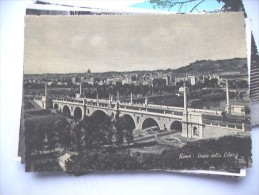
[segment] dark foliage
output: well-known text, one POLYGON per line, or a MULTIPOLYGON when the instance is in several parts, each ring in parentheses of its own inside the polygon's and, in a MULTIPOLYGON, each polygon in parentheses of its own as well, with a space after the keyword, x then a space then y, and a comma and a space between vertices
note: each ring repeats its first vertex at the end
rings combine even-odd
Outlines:
POLYGON ((25 135, 26 155, 29 159, 31 155, 35 155, 35 151, 39 156, 40 152, 43 153, 46 149, 50 152, 58 146, 67 147, 71 145, 71 139, 69 127, 69 123, 67 121, 63 116, 58 115, 54 116, 50 115, 48 116, 44 116, 30 119, 26 119, 24 123, 25 127, 25 135))
POLYGON ((81 154, 72 156, 70 160, 66 164, 67 172, 72 173, 77 175, 81 172, 97 171, 126 170, 135 170, 158 169, 214 169, 225 168, 227 169, 240 167, 248 167, 251 160, 251 139, 248 137, 243 137, 228 136, 217 139, 201 140, 200 141, 190 142, 182 148, 178 150, 174 148, 168 149, 162 152, 162 154, 146 153, 138 153, 140 152, 133 153, 128 150, 122 150, 114 148, 111 150, 106 149, 98 150, 88 150, 81 154))

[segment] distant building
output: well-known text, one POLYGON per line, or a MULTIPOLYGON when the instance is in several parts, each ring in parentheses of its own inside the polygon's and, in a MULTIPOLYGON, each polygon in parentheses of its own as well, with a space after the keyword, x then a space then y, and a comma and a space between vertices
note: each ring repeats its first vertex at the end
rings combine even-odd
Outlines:
MULTIPOLYGON (((184 92, 184 87, 180 87, 179 90, 179 94, 183 94, 184 92)), ((186 93, 189 93, 189 88, 186 87, 186 93)))
POLYGON ((166 85, 169 85, 169 81, 170 77, 167 75, 163 75, 165 76, 160 77, 166 81, 166 85))
POLYGON ((125 75, 125 77, 121 80, 122 84, 122 85, 127 84, 131 84, 132 82, 132 76, 125 75))
POLYGON ((87 74, 91 74, 91 70, 89 68, 87 71, 87 74))
POLYGON ((92 85, 93 85, 101 80, 99 79, 101 78, 94 77, 90 77, 88 83, 92 85))
POLYGON ((147 81, 151 78, 148 76, 144 75, 140 77, 139 76, 139 80, 143 85, 143 83, 147 83, 147 81))
POLYGON ((47 85, 50 86, 54 83, 52 82, 47 82, 47 85))
POLYGON ((72 83, 75 84, 79 83, 81 81, 80 78, 76 77, 73 77, 71 80, 72 83))
POLYGON ((132 83, 133 81, 137 81, 137 79, 138 75, 132 75, 131 78, 132 83))
POLYGON ((230 113, 236 115, 242 116, 243 115, 244 117, 245 113, 245 106, 241 105, 230 105, 230 113))
POLYGON ((209 80, 214 79, 219 79, 219 76, 217 75, 209 75, 208 78, 209 76, 209 80))
POLYGON ((180 81, 185 81, 186 79, 186 77, 179 77, 175 78, 175 83, 182 82, 180 81))
POLYGON ((200 83, 204 83, 205 79, 203 75, 199 75, 201 76, 198 76, 198 80, 200 83))
POLYGON ((196 76, 188 76, 188 80, 191 85, 196 85, 198 80, 196 76))
POLYGON ((169 77, 169 81, 172 83, 175 83, 175 79, 172 73, 171 73, 169 77))
POLYGON ((161 78, 154 78, 153 81, 153 87, 165 87, 166 85, 166 80, 161 78))

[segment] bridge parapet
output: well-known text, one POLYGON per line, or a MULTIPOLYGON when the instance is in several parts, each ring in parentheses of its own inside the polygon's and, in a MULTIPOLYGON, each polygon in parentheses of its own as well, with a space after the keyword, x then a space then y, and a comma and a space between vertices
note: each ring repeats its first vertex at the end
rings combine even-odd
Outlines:
POLYGON ((228 135, 233 135, 241 133, 245 133, 246 129, 247 130, 244 124, 241 125, 241 127, 239 126, 230 127, 230 125, 222 125, 206 124, 204 128, 204 134, 203 138, 216 138, 228 135))
POLYGON ((185 109, 183 107, 179 107, 169 106, 162 105, 148 104, 148 106, 146 107, 155 108, 168 109, 172 110, 170 109, 178 111, 182 111, 185 109))
MULTIPOLYGON (((120 102, 119 109, 121 115, 130 115, 133 120, 135 124, 136 129, 141 129, 145 120, 147 121, 150 120, 156 121, 160 129, 173 129, 175 128, 170 126, 175 122, 179 123, 178 126, 181 126, 182 136, 190 138, 207 138, 211 136, 222 134, 226 134, 236 132, 240 132, 245 131, 245 126, 241 123, 234 126, 231 124, 227 125, 217 124, 205 124, 205 119, 204 115, 221 115, 221 111, 200 109, 188 108, 185 112, 182 107, 174 107, 161 105, 147 104, 134 104, 126 102, 120 102)), ((66 112, 70 114, 71 116, 78 115, 83 117, 87 115, 88 116, 92 114, 96 111, 102 111, 109 115, 114 113, 114 108, 117 103, 106 100, 100 99, 96 99, 83 98, 79 99, 69 99, 53 100, 53 106, 58 103, 58 108, 65 113, 65 106, 66 108, 66 112)), ((218 117, 214 117, 216 122, 216 120, 218 117)))
MULTIPOLYGON (((52 101, 55 102, 71 104, 82 104, 90 106, 92 106, 92 104, 102 104, 102 108, 104 103, 105 105, 106 103, 107 107, 111 107, 115 106, 115 101, 110 102, 109 100, 103 99, 98 99, 98 102, 96 99, 84 98, 77 98, 69 99, 71 98, 68 98, 64 99, 57 99, 52 101)), ((149 104, 148 105, 139 103, 133 103, 125 101, 120 102, 120 104, 121 107, 126 106, 131 106, 142 109, 156 109, 164 111, 180 112, 181 114, 184 110, 183 107, 177 107, 161 105, 149 104)), ((222 111, 218 110, 208 110, 204 109, 188 108, 188 112, 192 112, 197 113, 212 115, 218 115, 218 116, 222 114, 222 111)))
POLYGON ((68 102, 78 102, 83 103, 83 98, 82 100, 76 99, 71 99, 68 98, 64 99, 56 99, 52 101, 68 102))
POLYGON ((42 100, 42 97, 35 97, 32 99, 37 100, 42 100))
MULTIPOLYGON (((181 107, 176 107, 160 105, 151 104, 147 105, 143 104, 134 104, 128 103, 122 102, 124 103, 120 103, 120 109, 126 109, 132 112, 137 112, 145 114, 149 113, 153 113, 152 115, 156 114, 161 116, 165 116, 165 115, 169 116, 173 116, 177 118, 179 118, 183 116, 183 108, 181 107)), ((114 108, 116 102, 109 102, 108 100, 100 99, 98 101, 95 99, 86 98, 83 98, 79 99, 59 99, 53 100, 53 105, 56 103, 66 104, 70 105, 87 106, 93 107, 108 108, 114 108)), ((221 111, 200 109, 188 108, 188 112, 189 112, 214 115, 221 115, 221 111)))
POLYGON ((206 126, 212 126, 217 127, 226 128, 230 130, 240 130, 245 131, 245 126, 243 124, 237 125, 219 124, 221 123, 211 123, 209 124, 205 123, 206 126))
POLYGON ((53 104, 56 103, 67 104, 71 105, 70 104, 82 106, 83 104, 83 102, 78 101, 74 101, 60 100, 53 100, 53 104))
POLYGON ((159 113, 151 112, 140 110, 139 110, 123 109, 120 109, 121 112, 135 113, 140 114, 159 117, 173 118, 175 119, 182 120, 182 115, 167 114, 163 113, 159 113))
POLYGON ((212 110, 200 109, 192 108, 188 108, 188 111, 191 112, 195 112, 205 114, 220 115, 221 115, 222 111, 216 110, 212 110))

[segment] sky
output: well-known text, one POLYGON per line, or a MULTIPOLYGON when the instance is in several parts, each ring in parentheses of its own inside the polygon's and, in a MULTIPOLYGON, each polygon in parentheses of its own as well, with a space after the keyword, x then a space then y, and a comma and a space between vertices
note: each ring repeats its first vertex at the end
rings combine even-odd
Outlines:
MULTIPOLYGON (((219 9, 220 9, 223 7, 224 3, 220 2, 218 2, 215 0, 206 0, 197 6, 198 7, 191 12, 194 13, 200 12, 204 10, 209 11, 213 11, 219 9)), ((185 6, 179 7, 182 5, 176 5, 169 9, 168 7, 155 6, 155 9, 163 10, 164 11, 168 11, 176 13, 181 12, 188 13, 201 1, 193 1, 195 2, 190 2, 183 5, 185 6)), ((150 1, 141 1, 134 4, 130 5, 130 7, 139 8, 150 9, 154 9, 154 6, 155 4, 150 3, 150 1)))
POLYGON ((242 13, 224 13, 220 14, 168 15, 154 15, 94 16, 26 16, 25 23, 24 74, 41 73, 64 73, 85 72, 89 69, 93 72, 145 70, 168 69, 168 68, 175 69, 188 64, 197 60, 209 60, 229 59, 237 57, 246 58, 245 28, 245 21, 242 13))

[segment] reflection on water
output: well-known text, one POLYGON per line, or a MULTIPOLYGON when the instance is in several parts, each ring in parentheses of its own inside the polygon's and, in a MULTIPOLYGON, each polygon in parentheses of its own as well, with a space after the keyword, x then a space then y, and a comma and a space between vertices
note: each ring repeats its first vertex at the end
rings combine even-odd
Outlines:
MULTIPOLYGON (((149 98, 149 102, 153 104, 155 104, 171 106, 183 107, 183 97, 172 96, 170 97, 165 97, 153 98, 149 98)), ((205 101, 195 105, 189 106, 193 108, 206 109, 220 110, 221 111, 225 110, 226 104, 226 100, 215 100, 211 101, 205 101)), ((250 102, 249 98, 248 97, 244 97, 242 100, 238 98, 234 98, 230 99, 230 104, 235 105, 240 105, 249 106, 250 102)))
MULTIPOLYGON (((219 101, 214 101, 204 102, 203 101, 201 105, 195 106, 193 107, 205 109, 222 110, 225 110, 226 104, 226 100, 217 100, 219 101)), ((238 105, 249 106, 249 99, 246 99, 242 100, 234 98, 235 99, 230 99, 230 104, 234 105, 238 105)))
POLYGON ((221 110, 225 110, 226 102, 225 100, 220 100, 222 101, 217 101, 203 102, 201 106, 200 104, 197 108, 208 109, 221 110))

